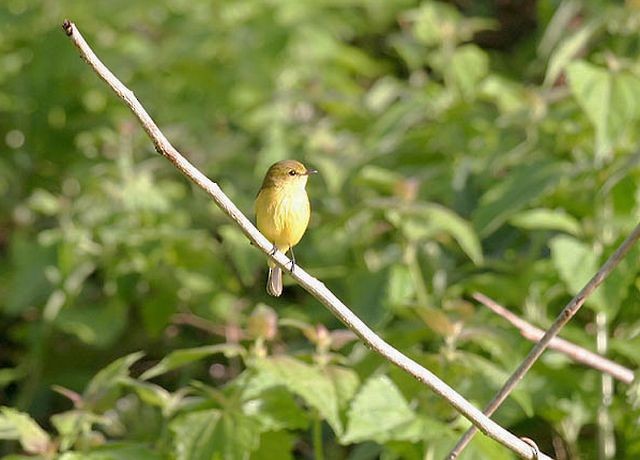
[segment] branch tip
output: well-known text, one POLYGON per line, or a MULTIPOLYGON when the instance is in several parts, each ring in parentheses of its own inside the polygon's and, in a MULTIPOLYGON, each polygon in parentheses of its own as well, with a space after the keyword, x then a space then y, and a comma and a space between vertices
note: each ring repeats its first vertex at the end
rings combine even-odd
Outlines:
POLYGON ((64 31, 67 36, 71 36, 73 33, 73 24, 69 19, 65 19, 63 22, 62 27, 64 31))

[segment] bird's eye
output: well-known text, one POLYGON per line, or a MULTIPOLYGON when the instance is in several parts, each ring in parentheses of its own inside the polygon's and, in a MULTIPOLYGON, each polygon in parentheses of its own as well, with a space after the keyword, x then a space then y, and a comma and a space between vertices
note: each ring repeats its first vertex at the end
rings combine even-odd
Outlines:
POLYGON ((291 176, 295 176, 296 174, 295 170, 290 170, 288 174, 291 176))

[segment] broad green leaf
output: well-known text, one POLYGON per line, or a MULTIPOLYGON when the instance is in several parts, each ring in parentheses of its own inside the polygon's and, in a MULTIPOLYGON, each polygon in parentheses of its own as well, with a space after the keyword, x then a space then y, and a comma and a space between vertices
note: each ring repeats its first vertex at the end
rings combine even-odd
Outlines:
POLYGON ((49 449, 51 441, 49 436, 29 415, 8 407, 2 407, 0 410, 0 439, 9 440, 18 440, 23 450, 28 453, 33 454, 45 454, 49 449))
POLYGON ((415 296, 415 288, 410 269, 404 264, 395 264, 391 266, 388 275, 386 297, 387 303, 392 307, 403 306, 409 304, 415 296))
POLYGON ((241 356, 246 352, 243 347, 239 345, 226 343, 172 351, 157 364, 143 373, 139 378, 143 380, 147 380, 163 374, 185 365, 202 359, 217 353, 223 353, 226 357, 241 356))
POLYGON ((469 44, 457 48, 455 51, 451 60, 451 71, 455 81, 461 93, 466 97, 472 96, 478 91, 480 83, 487 74, 489 61, 485 52, 476 45, 469 44))
MULTIPOLYGON (((370 441, 381 443, 396 439, 407 439, 403 437, 393 437, 393 431, 401 427, 407 428, 417 420, 415 415, 402 395, 393 382, 387 376, 374 376, 365 382, 353 400, 348 413, 347 429, 341 438, 341 442, 346 444, 370 441)), ((413 430, 407 429, 407 435, 413 430)))
POLYGON ((509 223, 515 226, 528 230, 552 230, 563 231, 574 236, 579 236, 582 232, 581 226, 577 219, 567 213, 563 210, 554 210, 542 208, 538 208, 520 212, 514 215, 509 219, 509 223))
MULTIPOLYGON (((636 266, 640 256, 640 250, 636 244, 613 271, 605 280, 595 293, 600 298, 606 312, 612 315, 616 315, 620 309, 626 305, 625 300, 629 297, 630 288, 637 277, 637 270, 636 266)), ((614 249, 615 245, 612 245, 607 252, 607 257, 614 249)), ((604 264, 604 256, 600 262, 604 264)))
POLYGON ((333 365, 327 365, 324 369, 324 373, 330 380, 333 384, 337 395, 339 408, 346 408, 348 404, 357 391, 360 381, 357 373, 353 370, 349 368, 333 365))
POLYGON ((258 447, 259 437, 259 425, 257 421, 237 411, 222 412, 216 409, 207 410, 188 413, 175 419, 171 422, 170 427, 174 435, 175 456, 177 460, 209 460, 213 459, 236 460, 243 460, 258 447))
POLYGON ((584 61, 578 61, 571 64, 567 69, 571 91, 596 129, 596 153, 601 156, 614 145, 624 130, 628 127, 630 122, 638 118, 640 103, 640 79, 632 74, 621 71, 614 71, 599 67, 584 61))
POLYGON ((339 416, 338 397, 336 389, 331 379, 319 368, 287 356, 278 356, 255 360, 254 367, 270 381, 284 386, 290 391, 300 396, 305 402, 316 410, 329 424, 337 435, 342 434, 343 427, 339 416))
POLYGON ((257 450, 251 453, 250 460, 270 460, 274 459, 281 460, 293 460, 292 452, 296 438, 292 435, 285 431, 272 431, 263 433, 260 437, 260 444, 257 450))
MULTIPOLYGON (((598 270, 598 256, 595 252, 592 247, 572 237, 564 235, 559 235, 551 240, 550 244, 552 259, 555 266, 559 273, 560 277, 564 282, 572 295, 576 295, 598 270)), ((599 289, 588 298, 586 302, 594 307, 601 308, 606 307, 599 289)))
POLYGON ((95 375, 89 383, 83 395, 83 399, 90 404, 94 404, 99 403, 101 399, 114 395, 117 391, 120 384, 120 379, 128 376, 130 367, 145 354, 141 352, 136 352, 118 359, 110 364, 95 375))
POLYGON ((258 421, 262 431, 277 431, 287 429, 305 429, 308 425, 308 417, 296 403, 292 394, 284 387, 277 386, 269 388, 262 392, 257 396, 243 402, 242 408, 244 413, 258 421))
POLYGON ((505 179, 498 182, 481 197, 479 206, 474 215, 474 224, 480 236, 486 237, 492 233, 507 220, 517 212, 528 205, 535 204, 536 200, 548 193, 568 172, 565 164, 552 162, 540 162, 522 166, 511 172, 505 179))
POLYGON ((575 296, 597 270, 597 256, 594 250, 586 244, 572 237, 564 235, 559 235, 551 240, 550 244, 552 259, 562 279, 568 287, 570 292, 575 296))

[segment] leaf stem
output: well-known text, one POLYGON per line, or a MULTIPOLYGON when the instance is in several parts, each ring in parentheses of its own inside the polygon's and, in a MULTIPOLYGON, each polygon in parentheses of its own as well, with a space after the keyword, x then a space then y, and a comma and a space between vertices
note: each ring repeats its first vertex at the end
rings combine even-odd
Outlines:
POLYGON ((313 443, 314 455, 315 460, 324 460, 323 444, 322 433, 322 419, 318 413, 314 418, 312 430, 313 443))

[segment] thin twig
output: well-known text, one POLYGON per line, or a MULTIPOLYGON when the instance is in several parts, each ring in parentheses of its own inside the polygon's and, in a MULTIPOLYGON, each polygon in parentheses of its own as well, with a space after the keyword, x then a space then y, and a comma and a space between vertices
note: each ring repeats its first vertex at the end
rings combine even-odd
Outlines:
MULTIPOLYGON (((605 373, 624 383, 629 384, 633 383, 634 375, 633 371, 617 363, 562 338, 554 337, 549 344, 549 348, 564 354, 569 357, 574 361, 605 373)), ((522 336, 531 341, 536 342, 544 336, 544 330, 538 328, 515 314, 485 295, 480 293, 474 293, 473 298, 484 305, 492 311, 505 319, 519 330, 522 336)))
MULTIPOLYGON (((580 291, 564 308, 550 327, 532 349, 525 359, 509 378, 499 392, 487 406, 483 412, 490 417, 508 396, 549 345, 551 341, 577 312, 587 299, 602 283, 630 250, 640 237, 640 223, 624 241, 580 291)), ((471 440, 477 430, 472 425, 447 456, 446 460, 452 460, 456 458, 471 440)))
MULTIPOLYGON (((431 372, 397 350, 377 335, 349 309, 322 283, 311 276, 298 265, 291 275, 300 285, 322 303, 350 329, 356 333, 369 347, 394 364, 406 371, 446 400, 484 433, 510 449, 523 458, 532 459, 537 458, 547 460, 551 458, 543 454, 537 456, 532 447, 490 419, 431 372)), ((209 195, 224 213, 232 219, 251 242, 279 266, 285 270, 290 263, 288 258, 280 252, 270 256, 272 245, 222 191, 218 185, 210 180, 182 156, 169 142, 130 90, 125 87, 97 57, 83 38, 73 23, 66 19, 62 27, 79 51, 82 57, 98 75, 126 104, 138 119, 151 139, 157 151, 177 167, 180 171, 209 195)))

